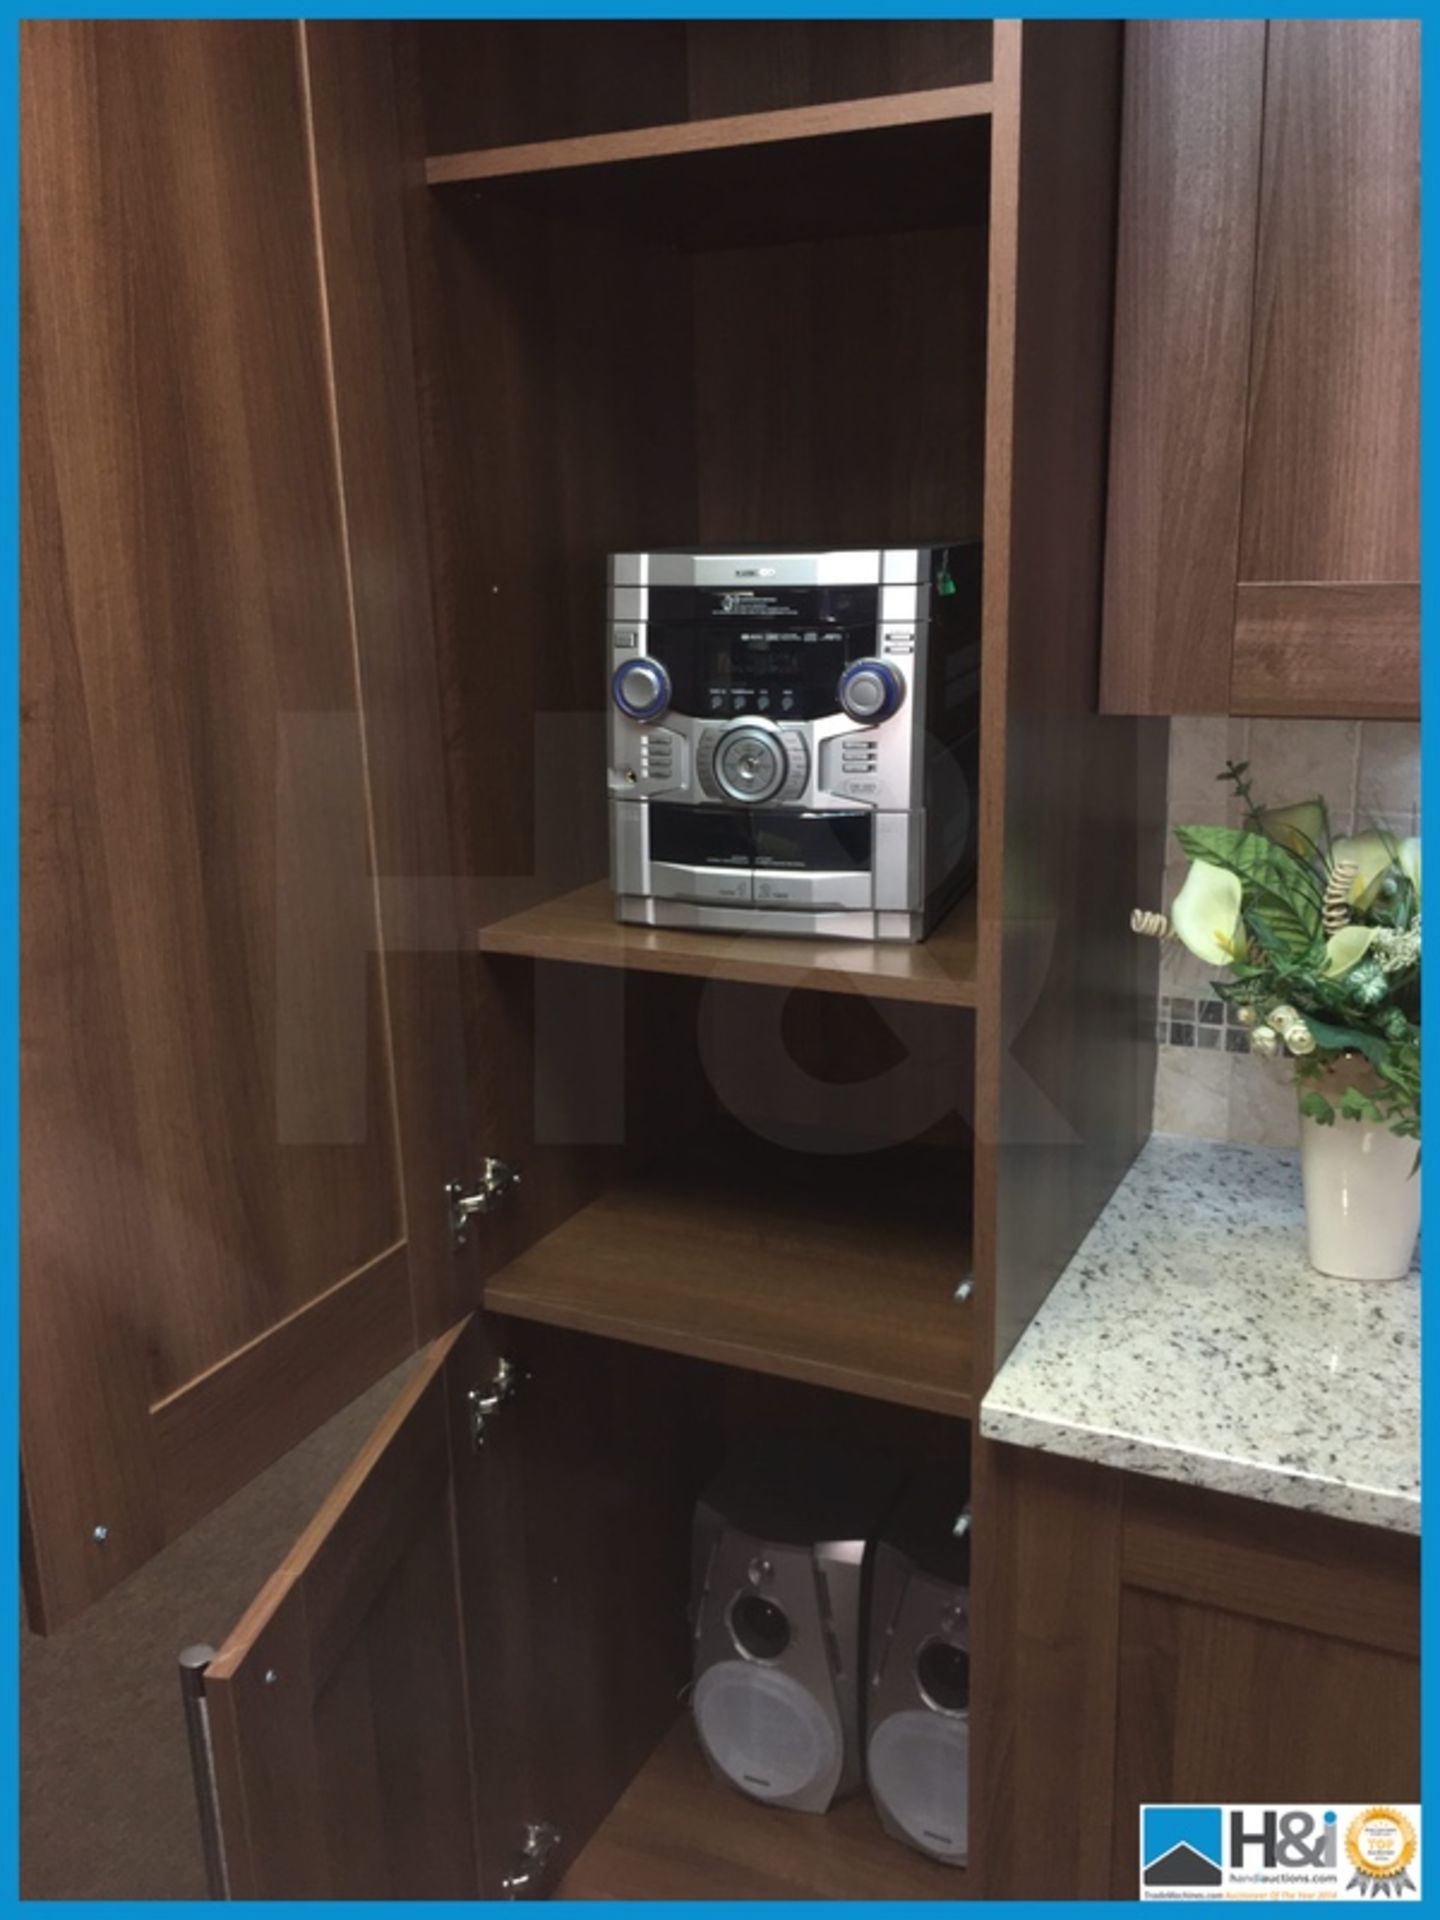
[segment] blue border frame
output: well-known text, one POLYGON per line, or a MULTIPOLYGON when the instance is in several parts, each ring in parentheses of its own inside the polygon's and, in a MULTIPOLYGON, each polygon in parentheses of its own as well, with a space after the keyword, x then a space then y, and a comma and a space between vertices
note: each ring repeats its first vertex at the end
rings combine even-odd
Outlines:
MULTIPOLYGON (((0 196, 11 209, 4 252, 3 351, 12 372, 3 401, 7 448, 0 516, 10 613, 0 634, 0 659, 13 694, 0 708, 0 764, 6 768, 0 910, 10 937, 3 942, 3 998, 11 1011, 0 1032, 5 1097, 0 1108, 0 1148, 6 1169, 3 1346, 8 1423, 18 1457, 18 844, 19 822, 18 705, 18 263, 18 25, 24 18, 294 18, 296 8, 261 4, 208 5, 201 0, 144 5, 55 5, 30 11, 8 10, 7 31, 0 35, 0 98, 6 102, 11 131, 4 148, 0 196)), ((458 5, 441 2, 423 8, 425 18, 872 18, 890 11, 875 4, 724 4, 706 0, 684 7, 642 7, 600 3, 548 6, 525 0, 506 5, 458 5)), ((0 1897, 7 1908, 18 1906, 18 1673, 15 1660, 3 1664, 0 1697, 4 1735, 0 1748, 0 1897)), ((1256 17, 1262 9, 1227 4, 1110 9, 1037 4, 1024 9, 1024 17, 1038 19, 1110 17, 1125 19, 1256 17)), ((1437 406, 1431 381, 1422 380, 1422 531, 1426 561, 1440 544, 1440 515, 1433 482, 1437 406)), ((707 1908, 784 1916, 810 1911, 910 1913, 914 1903, 714 1902, 707 1908)), ((1264 8, 1267 18, 1414 18, 1415 12, 1381 5, 1340 9, 1298 4, 1264 8)), ((1422 704, 1429 710, 1440 680, 1429 599, 1422 598, 1422 704)), ((314 18, 394 18, 404 11, 369 0, 346 5, 322 4, 300 10, 314 18)), ((1423 1758, 1426 1779, 1436 1761, 1433 1702, 1438 1680, 1422 1665, 1423 1758)), ((1440 98, 1440 44, 1422 30, 1422 98, 1440 98)), ((1006 1902, 1006 1912, 1047 1911, 1073 1915, 1128 1902, 1006 1902)), ((1422 1538, 1424 1642, 1437 1606, 1435 1555, 1422 1538)), ((915 0, 896 14, 907 18, 994 17, 990 13, 915 0)), ((18 1475, 0 1475, 6 1537, 19 1538, 18 1475)), ((18 1575, 12 1564, 5 1592, 12 1647, 19 1640, 21 1610, 18 1575)), ((1422 258, 1429 260, 1440 216, 1429 192, 1422 194, 1422 258)), ((46 1902, 47 1912, 104 1914, 127 1902, 46 1902)), ((308 1914, 337 1911, 347 1902, 274 1903, 266 1908, 308 1914)), ((655 1916, 686 1903, 617 1901, 612 1907, 655 1916)), ((1431 947, 1422 967, 1427 996, 1440 988, 1440 961, 1431 947)), ((1437 327, 1422 301, 1422 349, 1426 368, 1437 327)), ((1422 178, 1427 179, 1434 146, 1427 115, 1422 121, 1422 178)), ((1427 1206, 1435 1200, 1435 1160, 1427 1154, 1422 1174, 1427 1206)), ((1429 1422, 1422 1430, 1422 1461, 1427 1480, 1434 1462, 1429 1422)), ((423 1911, 470 1913, 478 1903, 428 1905, 423 1911)), ((1422 778, 1430 781, 1433 757, 1423 735, 1422 778)), ((1426 1082, 1432 1080, 1435 1049, 1427 1040, 1424 1051, 1426 1082)), ((207 1911, 199 1902, 167 1904, 166 1912, 207 1911)), ((376 1911, 410 1912, 404 1903, 370 1903, 376 1911)))

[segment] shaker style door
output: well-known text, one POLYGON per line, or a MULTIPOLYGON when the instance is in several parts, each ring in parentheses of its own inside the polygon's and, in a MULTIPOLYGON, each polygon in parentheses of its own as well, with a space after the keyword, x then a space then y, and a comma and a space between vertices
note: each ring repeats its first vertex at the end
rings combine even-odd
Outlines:
POLYGON ((1231 706, 1237 712, 1414 717, 1419 707, 1419 24, 1400 20, 1276 20, 1269 24, 1248 417, 1231 706))
MULTIPOLYGON (((211 1663, 204 1681, 226 1893, 234 1899, 459 1899, 506 1891, 480 1864, 487 1827, 478 1820, 472 1750, 487 1730, 471 1724, 466 1650, 467 1614, 458 1530, 482 1524, 489 1451, 473 1445, 470 1391, 480 1384, 481 1344, 472 1320, 434 1342, 392 1408, 211 1663)), ((512 1778, 521 1764, 513 1749, 504 1757, 512 1778)))
POLYGON ((1142 20, 1127 27, 1101 704, 1105 712, 1414 718, 1419 697, 1419 40, 1415 20, 1142 20))
POLYGON ((472 1250, 454 1248, 445 1183, 469 1177, 459 982, 402 214, 402 130, 388 28, 345 22, 27 22, 23 37, 22 1410, 27 1594, 37 1628, 70 1618, 463 1311, 473 1295, 472 1250))

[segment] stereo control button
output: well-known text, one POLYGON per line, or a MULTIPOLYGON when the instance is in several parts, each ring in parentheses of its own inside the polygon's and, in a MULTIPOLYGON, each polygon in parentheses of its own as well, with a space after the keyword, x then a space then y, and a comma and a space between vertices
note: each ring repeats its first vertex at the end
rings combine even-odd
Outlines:
POLYGON ((753 873, 751 869, 695 866, 665 862, 653 862, 650 869, 651 890, 657 898, 692 902, 699 904, 750 904, 753 898, 753 873))
POLYGON ((851 663, 841 675, 838 690, 839 704, 850 718, 866 722, 883 720, 898 710, 905 697, 905 682, 898 670, 885 660, 867 659, 851 663))
POLYGON ((659 718, 669 706, 671 688, 668 674, 661 662, 645 657, 622 663, 616 670, 612 682, 613 697, 618 708, 629 717, 643 722, 659 718))
POLYGON ((788 774, 778 798, 783 803, 790 803, 799 799, 803 793, 809 777, 809 755, 804 734, 796 728, 782 729, 782 738, 788 762, 788 774))
POLYGON ((655 730, 642 735, 640 743, 640 761, 641 779, 662 786, 672 783, 675 773, 677 740, 675 734, 662 730, 655 730))
POLYGON ((871 874, 867 871, 785 873, 780 874, 761 871, 755 875, 754 899, 758 906, 800 908, 813 911, 828 910, 869 910, 873 904, 871 874))
POLYGON ((723 797, 714 773, 714 760, 718 736, 716 731, 712 729, 702 732, 696 748, 696 771, 701 788, 710 798, 719 799, 723 797))

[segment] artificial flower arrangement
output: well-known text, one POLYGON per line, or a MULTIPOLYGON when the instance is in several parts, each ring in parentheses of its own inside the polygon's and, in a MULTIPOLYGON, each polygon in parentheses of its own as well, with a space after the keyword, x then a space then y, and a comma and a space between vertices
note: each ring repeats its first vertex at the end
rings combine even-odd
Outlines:
POLYGON ((1136 932, 1178 939, 1201 960, 1229 971, 1214 987, 1251 1030, 1251 1049, 1263 1055, 1287 1055, 1295 1061, 1301 1113, 1325 1127, 1341 1119, 1382 1124, 1393 1134, 1418 1141, 1420 1134, 1420 986, 1421 874, 1420 840, 1373 832, 1332 840, 1323 799, 1276 808, 1260 807, 1252 796, 1247 762, 1229 763, 1218 779, 1232 784, 1245 809, 1242 827, 1181 826, 1175 835, 1193 864, 1168 916, 1138 911, 1131 918, 1136 932), (1362 1059, 1371 1070, 1360 1077, 1331 1070, 1362 1059))

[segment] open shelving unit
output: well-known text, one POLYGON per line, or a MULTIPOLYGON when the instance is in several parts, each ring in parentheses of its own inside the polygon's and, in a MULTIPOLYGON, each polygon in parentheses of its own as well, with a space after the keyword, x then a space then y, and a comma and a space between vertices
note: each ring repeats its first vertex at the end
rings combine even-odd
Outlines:
MULTIPOLYGON (((1095 721, 1118 34, 1105 26, 875 21, 431 22, 422 29, 427 245, 421 249, 432 508, 457 840, 473 892, 471 1110, 485 1117, 529 1101, 531 1138, 476 1140, 524 1169, 518 1201, 497 1219, 482 1299, 541 1377, 613 1382, 619 1399, 684 1398, 697 1371, 736 1383, 746 1418, 719 1426, 692 1410, 701 1441, 759 1428, 780 1447, 818 1418, 879 1432, 908 1465, 971 1460, 970 1423, 995 1367, 1090 1223, 1146 1130, 1146 1041, 1133 1030, 1146 955, 1125 931, 1139 862, 1137 818, 1164 794, 1132 723, 1095 721), (608 553, 661 547, 872 546, 984 539, 979 883, 921 946, 694 933, 619 925, 607 881, 603 620, 608 553), (545 1130, 536 1087, 623 1058, 623 1135, 545 1130), (751 1019, 731 1124, 699 1031, 708 1019, 732 1044, 751 1019), (569 1002, 573 1023, 542 1061, 541 1015, 569 1002), (927 1062, 926 1100, 897 1095, 904 1060, 927 1062), (770 1099, 793 1101, 805 1124, 762 1124, 770 1099), (659 1061, 683 1092, 659 1096, 648 1077, 659 1061)), ((601 1503, 627 1488, 626 1537, 650 1578, 624 1588, 624 1549, 605 1576, 637 1706, 618 1705, 610 1648, 590 1657, 567 1615, 567 1694, 555 1722, 626 1723, 590 1764, 605 1788, 571 1784, 573 1755, 543 1756, 544 1817, 589 1841, 567 1861, 562 1897, 963 1898, 983 1883, 983 1793, 972 1792, 973 1871, 939 1867, 884 1834, 863 1794, 816 1819, 754 1805, 711 1778, 686 1722, 670 1726, 689 1652, 668 1601, 704 1467, 650 1509, 596 1428, 592 1469, 601 1503)), ((551 1498, 585 1500, 552 1430, 551 1498)), ((665 1449, 691 1414, 638 1444, 665 1449)), ((982 1553, 984 1485, 976 1473, 976 1555, 982 1553)), ((560 1516, 554 1556, 575 1550, 560 1516)))
MULTIPOLYGON (((149 892, 178 888, 165 941, 145 943, 134 888, 105 891, 103 834, 46 935, 80 964, 40 1038, 85 1072, 56 1080, 62 1136, 72 1110, 141 1145, 141 1166, 98 1167, 98 1201, 123 1193, 126 1273, 37 1212, 63 1280, 35 1327, 46 1421, 31 1424, 32 1574, 58 1624, 422 1340, 430 1350, 212 1666, 214 1758, 237 1894, 500 1898, 501 1894, 954 1897, 1006 1891, 986 1863, 1056 1824, 1017 1755, 1015 1672, 1069 1617, 1063 1591, 1005 1616, 1007 1573, 1054 1517, 1042 1502, 1001 1538, 1002 1464, 977 1428, 992 1377, 1112 1192, 1149 1127, 1156 948, 1127 930, 1160 874, 1164 732, 1096 711, 1122 44, 1116 22, 865 19, 413 20, 130 34, 108 21, 53 35, 55 80, 26 93, 44 393, 32 555, 109 581, 116 542, 143 548, 108 621, 43 592, 42 796, 97 749, 86 818, 112 800, 169 708, 126 691, 104 741, 86 719, 119 670, 178 661, 186 700, 144 817, 191 790, 218 825, 223 916, 190 869, 185 810, 147 846, 149 892), (606 556, 641 549, 893 548, 982 546, 978 661, 979 709, 975 890, 921 946, 620 927, 608 891, 606 556), (898 1709, 967 1712, 970 1868, 941 1870, 883 1831, 861 1791, 821 1818, 755 1805, 707 1773, 681 1720, 695 1661, 696 1512, 725 1470, 776 1496, 796 1467, 798 1514, 726 1516, 757 1543, 705 1588, 721 1657, 789 1653, 734 1606, 780 1573, 762 1542, 878 1539, 907 1491, 937 1489, 923 1545, 973 1596, 974 1692, 920 1691, 922 1634, 962 1624, 951 1594, 899 1644, 898 1709), (271 710, 344 716, 282 757, 304 844, 274 847, 271 710), (219 646, 184 650, 212 586, 245 574, 275 589, 219 646), (222 712, 234 723, 214 782, 187 781, 222 712), (139 367, 111 350, 134 335, 172 349, 139 367), (214 1287, 190 1297, 202 1240, 214 1287), (873 1478, 864 1512, 827 1516, 873 1478)), ((876 1607, 872 1639, 820 1570, 789 1588, 801 1658, 870 1694, 901 1614, 876 1607)), ((958 1837, 959 1780, 927 1835, 958 1837)), ((740 1784, 780 1794, 790 1770, 759 1765, 740 1784)))

